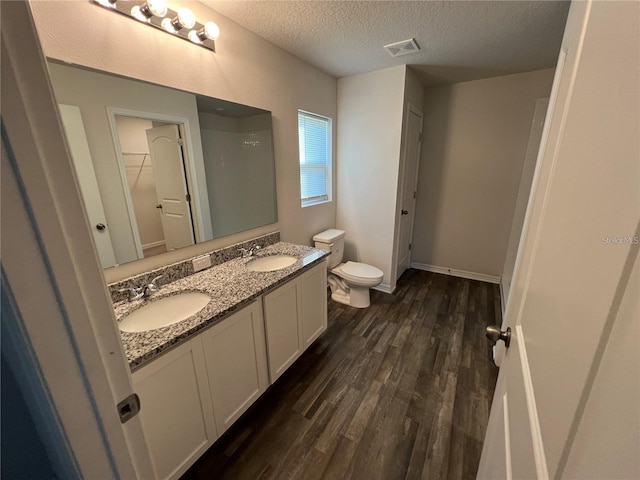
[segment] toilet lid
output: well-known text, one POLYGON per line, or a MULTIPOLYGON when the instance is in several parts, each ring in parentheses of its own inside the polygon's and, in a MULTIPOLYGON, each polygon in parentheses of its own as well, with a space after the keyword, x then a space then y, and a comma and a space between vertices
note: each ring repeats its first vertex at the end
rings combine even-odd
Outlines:
POLYGON ((383 276, 383 272, 379 269, 373 266, 367 264, 355 262, 347 261, 341 268, 342 272, 346 274, 354 277, 367 278, 380 278, 383 276))

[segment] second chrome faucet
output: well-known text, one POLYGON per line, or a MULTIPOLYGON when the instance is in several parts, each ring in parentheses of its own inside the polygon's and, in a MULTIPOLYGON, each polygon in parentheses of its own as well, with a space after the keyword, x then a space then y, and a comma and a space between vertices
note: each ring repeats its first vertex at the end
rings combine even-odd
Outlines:
POLYGON ((118 290, 123 293, 128 292, 128 301, 130 302, 141 298, 145 298, 149 297, 159 290, 159 286, 155 283, 163 276, 160 275, 152 279, 151 282, 141 287, 135 288, 127 288, 118 290))

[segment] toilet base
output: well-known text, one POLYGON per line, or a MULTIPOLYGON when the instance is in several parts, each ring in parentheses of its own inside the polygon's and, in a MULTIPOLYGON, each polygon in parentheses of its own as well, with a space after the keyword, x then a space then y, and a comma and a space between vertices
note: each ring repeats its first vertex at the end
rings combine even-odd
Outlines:
POLYGON ((334 301, 357 308, 366 308, 370 306, 370 296, 369 287, 351 287, 348 293, 341 289, 332 288, 332 292, 331 297, 334 301))

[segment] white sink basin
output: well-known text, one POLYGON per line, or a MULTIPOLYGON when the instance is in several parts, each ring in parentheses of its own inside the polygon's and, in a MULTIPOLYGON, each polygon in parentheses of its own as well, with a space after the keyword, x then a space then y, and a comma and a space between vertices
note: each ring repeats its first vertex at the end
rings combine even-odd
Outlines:
POLYGON ((120 331, 128 332, 141 332, 168 326, 186 319, 200 311, 211 299, 207 294, 196 292, 186 292, 176 295, 168 296, 152 302, 132 312, 123 319, 119 324, 120 331))
POLYGON ((288 255, 271 255, 254 259, 248 262, 245 266, 250 270, 256 272, 268 272, 282 269, 293 265, 298 259, 295 257, 288 255))

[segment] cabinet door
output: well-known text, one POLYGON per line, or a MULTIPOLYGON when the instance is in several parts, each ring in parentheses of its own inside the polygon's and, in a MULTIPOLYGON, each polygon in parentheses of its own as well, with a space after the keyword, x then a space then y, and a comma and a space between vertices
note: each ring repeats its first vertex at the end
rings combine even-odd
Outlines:
POLYGON ((327 276, 326 263, 322 262, 321 264, 302 274, 300 278, 301 298, 301 326, 303 342, 303 350, 306 350, 312 342, 316 340, 327 328, 327 276))
POLYGON ((202 334, 202 339, 214 413, 218 434, 222 435, 235 420, 250 407, 268 386, 267 362, 264 335, 264 326, 262 314, 262 307, 259 302, 254 303, 229 317, 202 334))
POLYGON ((299 357, 302 351, 301 346, 301 333, 298 320, 300 311, 299 288, 299 281, 297 279, 289 282, 263 297, 269 372, 270 379, 272 383, 299 357))
POLYGON ((136 393, 140 396, 141 407, 140 414, 146 441, 150 451, 157 480, 178 478, 217 439, 210 396, 207 382, 201 338, 195 338, 161 356, 132 374, 136 393))

